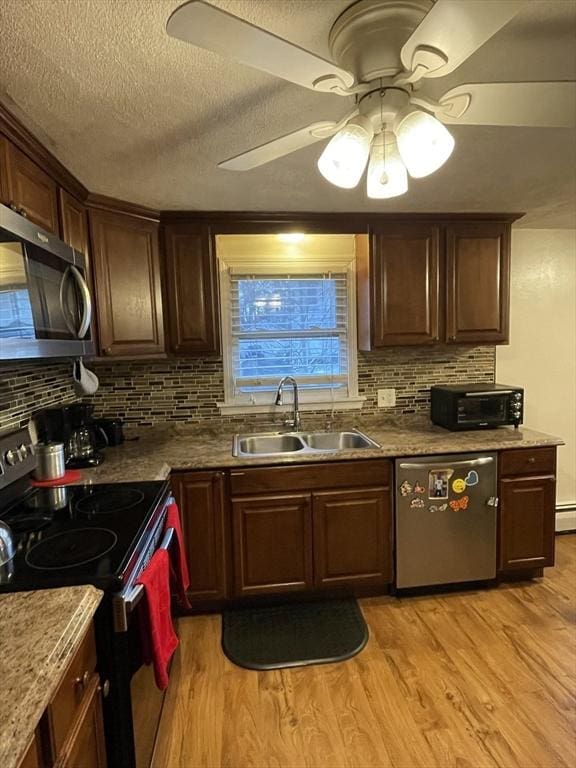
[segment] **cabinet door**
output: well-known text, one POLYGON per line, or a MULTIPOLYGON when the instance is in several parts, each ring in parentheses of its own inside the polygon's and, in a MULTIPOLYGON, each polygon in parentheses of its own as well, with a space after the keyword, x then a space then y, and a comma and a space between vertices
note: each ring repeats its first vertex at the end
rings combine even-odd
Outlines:
POLYGON ((371 243, 371 267, 372 293, 371 298, 372 330, 372 348, 396 345, 413 345, 430 344, 438 341, 440 332, 439 323, 439 227, 415 224, 386 226, 373 233, 371 243))
POLYGON ((164 353, 164 338, 158 241, 158 225, 154 222, 122 214, 91 210, 90 215, 93 260, 97 302, 100 346, 102 354, 109 356, 143 356, 164 353))
POLYGON ((5 139, 3 145, 4 169, 5 179, 0 183, 7 203, 13 205, 35 224, 57 235, 58 229, 57 187, 54 180, 15 146, 5 139))
POLYGON ((534 477, 504 478, 500 480, 500 530, 499 534, 500 566, 501 571, 536 568, 554 565, 555 507, 555 476, 535 476, 534 477))
POLYGON ((61 225, 60 229, 62 238, 65 242, 76 250, 80 251, 86 258, 88 255, 88 219, 86 207, 79 201, 60 187, 59 192, 60 218, 61 225))
POLYGON ((232 500, 235 568, 235 591, 237 596, 298 591, 312 589, 313 581, 311 512, 311 499, 309 494, 283 494, 232 500))
POLYGON ((227 595, 227 582, 225 524, 224 474, 220 472, 198 472, 173 476, 174 490, 181 516, 191 583, 188 595, 191 601, 212 600, 224 599, 227 595))
POLYGON ((390 583, 392 579, 392 519, 390 494, 389 489, 381 487, 349 491, 330 491, 313 494, 314 558, 315 588, 324 588, 343 585, 374 585, 390 583))
POLYGON ((41 768, 42 764, 41 755, 41 742, 36 731, 24 754, 23 758, 19 764, 18 768, 41 768))
POLYGON ((170 349, 178 354, 220 353, 219 331, 218 290, 216 261, 212 234, 208 226, 168 225, 165 232, 166 272, 167 285, 170 349))
POLYGON ((503 343, 508 341, 509 327, 510 224, 481 222, 452 225, 447 228, 447 293, 446 297, 447 313, 446 322, 447 342, 452 343, 472 342, 477 343, 503 343))
POLYGON ((56 763, 56 768, 106 768, 107 763, 106 756, 100 687, 98 675, 95 673, 92 677, 86 691, 83 709, 56 763))

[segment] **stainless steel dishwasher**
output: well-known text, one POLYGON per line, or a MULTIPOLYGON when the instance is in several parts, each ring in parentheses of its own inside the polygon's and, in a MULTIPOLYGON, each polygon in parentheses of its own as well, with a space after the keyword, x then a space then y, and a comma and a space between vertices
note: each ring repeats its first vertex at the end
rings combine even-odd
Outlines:
POLYGON ((496 572, 497 454, 454 454, 440 456, 398 459, 395 463, 396 504, 396 587, 403 588, 494 579, 496 572))

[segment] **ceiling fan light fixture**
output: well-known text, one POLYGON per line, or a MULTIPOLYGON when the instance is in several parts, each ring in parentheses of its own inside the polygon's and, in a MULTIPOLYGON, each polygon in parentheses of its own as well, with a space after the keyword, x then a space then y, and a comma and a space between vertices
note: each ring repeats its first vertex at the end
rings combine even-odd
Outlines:
POLYGON ((407 192, 408 186, 407 171, 399 155, 395 135, 387 130, 375 138, 371 149, 367 177, 367 194, 369 198, 382 199, 399 196, 407 192))
POLYGON ((343 188, 353 188, 357 186, 366 166, 370 151, 370 146, 374 133, 371 121, 363 116, 355 116, 342 129, 335 134, 325 148, 317 163, 319 171, 330 183, 343 188))
POLYGON ((399 153, 408 171, 413 178, 420 178, 430 175, 440 168, 449 158, 454 148, 454 138, 440 121, 428 113, 418 109, 411 108, 399 115, 394 124, 394 131, 397 138, 399 153))

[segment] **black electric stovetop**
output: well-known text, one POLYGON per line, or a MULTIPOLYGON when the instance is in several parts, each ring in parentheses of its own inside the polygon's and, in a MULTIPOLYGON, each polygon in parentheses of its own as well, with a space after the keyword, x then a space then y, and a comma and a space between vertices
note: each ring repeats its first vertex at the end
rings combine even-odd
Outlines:
POLYGON ((123 574, 160 502, 167 495, 168 484, 164 480, 150 482, 84 485, 29 489, 24 495, 0 510, 0 519, 7 523, 13 534, 16 551, 15 557, 0 569, 0 591, 15 591, 81 584, 92 584, 103 589, 121 588, 123 574))

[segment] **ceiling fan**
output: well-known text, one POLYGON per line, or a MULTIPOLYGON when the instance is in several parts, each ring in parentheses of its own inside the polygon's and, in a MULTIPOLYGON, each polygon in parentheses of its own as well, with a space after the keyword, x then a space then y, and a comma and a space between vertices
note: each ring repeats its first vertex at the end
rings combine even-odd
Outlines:
POLYGON ((342 188, 356 188, 368 164, 367 193, 370 198, 394 197, 408 191, 408 173, 415 179, 431 174, 444 164, 454 149, 454 139, 444 124, 552 127, 573 127, 576 123, 576 82, 517 82, 460 84, 436 99, 425 96, 425 79, 442 77, 454 71, 519 12, 529 0, 359 0, 347 8, 334 23, 329 34, 329 47, 335 64, 201 0, 193 0, 177 8, 167 21, 167 34, 310 89, 355 99, 354 108, 339 121, 319 121, 219 163, 221 168, 238 171, 247 171, 324 139, 330 139, 318 161, 318 169, 327 180, 342 188))

